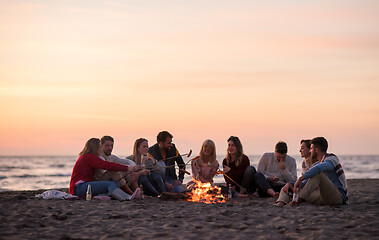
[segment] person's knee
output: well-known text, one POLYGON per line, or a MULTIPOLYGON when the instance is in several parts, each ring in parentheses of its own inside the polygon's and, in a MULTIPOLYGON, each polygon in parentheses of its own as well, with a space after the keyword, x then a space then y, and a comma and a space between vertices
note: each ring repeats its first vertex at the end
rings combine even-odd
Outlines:
POLYGON ((254 176, 256 180, 264 179, 265 177, 262 173, 258 172, 256 172, 254 176))
POLYGON ((161 180, 162 179, 160 175, 158 174, 153 174, 152 177, 153 180, 156 181, 161 180))
POLYGON ((117 186, 116 182, 110 181, 108 185, 108 192, 111 193, 117 188, 119 187, 117 186))
POLYGON ((255 176, 256 172, 256 171, 255 167, 251 166, 248 166, 245 171, 245 174, 249 174, 250 175, 255 176))
POLYGON ((119 184, 118 182, 110 181, 109 182, 109 186, 113 187, 117 187, 116 188, 120 185, 119 184))
POLYGON ((308 179, 310 180, 307 181, 313 181, 311 182, 316 181, 321 182, 319 181, 325 177, 327 176, 323 173, 321 172, 319 173, 314 176, 308 179))

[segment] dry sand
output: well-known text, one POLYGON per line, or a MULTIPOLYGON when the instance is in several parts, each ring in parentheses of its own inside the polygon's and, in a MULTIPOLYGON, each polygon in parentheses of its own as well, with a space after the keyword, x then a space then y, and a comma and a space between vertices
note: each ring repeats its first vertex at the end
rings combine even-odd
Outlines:
POLYGON ((34 195, 43 191, 26 191, 0 192, 0 239, 214 239, 364 239, 368 240, 379 239, 379 179, 348 180, 350 204, 336 207, 324 206, 315 206, 305 203, 293 208, 280 208, 273 205, 274 199, 265 198, 243 199, 234 199, 226 203, 214 204, 193 203, 182 200, 165 200, 154 198, 150 198, 128 202, 91 200, 50 200, 36 199, 34 195))

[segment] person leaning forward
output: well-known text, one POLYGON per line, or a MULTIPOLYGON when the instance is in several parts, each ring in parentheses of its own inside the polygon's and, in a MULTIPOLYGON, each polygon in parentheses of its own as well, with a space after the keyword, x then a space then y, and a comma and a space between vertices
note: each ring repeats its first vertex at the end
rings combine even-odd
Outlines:
MULTIPOLYGON (((305 159, 303 160, 302 165, 302 174, 303 174, 311 168, 313 164, 314 164, 318 161, 312 158, 310 152, 311 140, 309 139, 305 139, 307 140, 301 140, 300 145, 300 149, 301 157, 305 159)), ((296 181, 290 181, 292 182, 286 184, 281 190, 278 198, 275 205, 280 207, 285 205, 291 201, 293 197, 293 186, 295 182, 296 181)))
POLYGON ((166 167, 165 174, 163 178, 165 185, 167 191, 179 192, 183 191, 182 185, 184 177, 184 171, 180 171, 181 170, 185 170, 185 164, 183 160, 175 146, 172 142, 173 137, 170 133, 166 131, 161 131, 157 136, 157 143, 150 147, 148 151, 148 155, 159 161, 164 162, 166 167), (179 173, 177 176, 175 168, 175 162, 179 167, 179 173))
POLYGON ((255 175, 255 179, 258 189, 258 193, 261 197, 270 196, 277 198, 282 187, 287 183, 291 181, 295 181, 297 177, 296 163, 295 159, 287 155, 287 144, 281 141, 276 144, 274 153, 265 153, 259 161, 257 168, 257 172, 255 175))
MULTIPOLYGON (((118 183, 123 191, 129 194, 133 194, 133 192, 137 190, 138 186, 138 179, 140 175, 146 175, 150 172, 145 169, 141 169, 137 171, 130 173, 121 172, 115 171, 110 171, 99 169, 97 169, 95 173, 95 181, 114 181, 118 183)), ((103 160, 129 166, 133 165, 132 161, 125 159, 121 159, 116 156, 112 154, 114 143, 114 139, 110 136, 103 136, 101 139, 102 151, 99 157, 103 160)))

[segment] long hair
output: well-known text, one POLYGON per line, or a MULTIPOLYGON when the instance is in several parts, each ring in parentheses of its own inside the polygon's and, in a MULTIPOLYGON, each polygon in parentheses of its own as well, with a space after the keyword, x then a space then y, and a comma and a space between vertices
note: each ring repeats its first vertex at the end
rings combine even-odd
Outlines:
POLYGON ((98 155, 98 151, 100 146, 100 139, 96 138, 92 138, 88 140, 85 145, 81 152, 80 151, 79 156, 81 156, 85 154, 90 153, 97 155, 98 155))
MULTIPOLYGON (((242 161, 243 153, 243 148, 241 142, 239 138, 235 136, 231 136, 227 141, 227 142, 231 141, 235 144, 237 152, 236 153, 236 158, 235 163, 236 167, 238 167, 242 161)), ((227 150, 227 155, 226 157, 227 161, 227 165, 230 166, 231 160, 231 156, 227 150)))
MULTIPOLYGON (((314 158, 310 157, 309 158, 304 160, 306 167, 306 169, 308 169, 318 160, 316 159, 312 159, 314 158)), ((309 139, 305 139, 304 141, 304 139, 300 141, 300 144, 304 143, 306 148, 310 149, 311 144, 311 140, 309 139)))
POLYGON ((215 144, 212 140, 208 139, 204 141, 201 148, 199 155, 202 160, 204 159, 204 155, 203 150, 206 146, 210 147, 212 149, 212 153, 210 157, 209 163, 211 163, 211 164, 215 162, 216 162, 216 149, 215 144))
POLYGON ((139 165, 141 164, 141 155, 138 151, 138 149, 140 146, 144 141, 148 142, 147 139, 143 138, 140 138, 135 141, 133 149, 133 153, 132 157, 134 162, 139 165))

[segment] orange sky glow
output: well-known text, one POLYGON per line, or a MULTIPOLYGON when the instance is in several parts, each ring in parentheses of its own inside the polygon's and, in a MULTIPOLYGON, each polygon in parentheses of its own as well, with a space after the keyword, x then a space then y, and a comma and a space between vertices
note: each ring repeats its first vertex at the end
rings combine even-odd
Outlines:
POLYGON ((334 2, 326 1, 267 1, 259 3, 252 1, 135 1, 120 0, 98 1, 0 0, 0 155, 77 155, 89 138, 110 135, 115 138, 115 155, 130 155, 135 138, 145 137, 154 145, 158 131, 167 130, 172 133, 178 149, 184 153, 191 149, 197 154, 204 139, 215 140, 218 155, 226 154, 226 139, 231 135, 240 136, 246 154, 260 155, 273 149, 278 140, 287 141, 290 154, 298 154, 300 140, 320 136, 328 138, 330 151, 339 154, 379 154, 379 22, 379 2, 371 0, 334 2))

